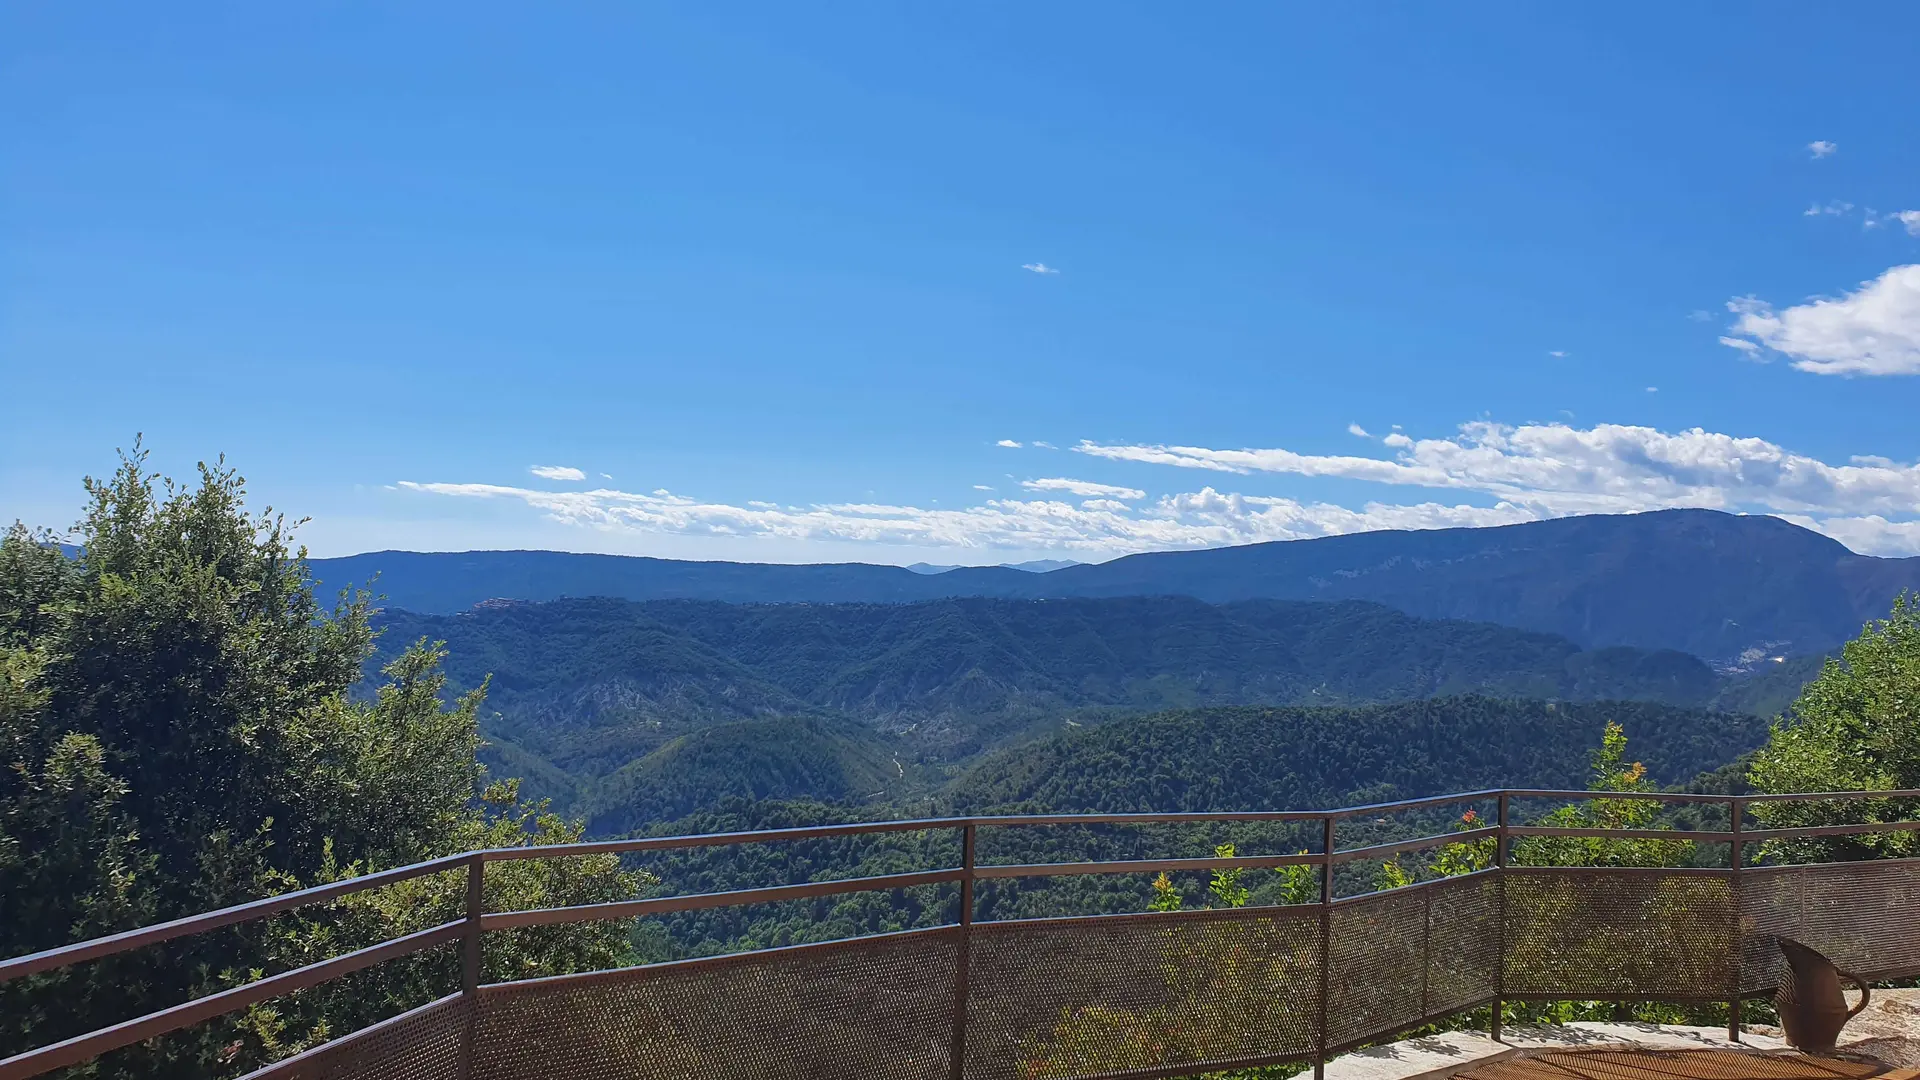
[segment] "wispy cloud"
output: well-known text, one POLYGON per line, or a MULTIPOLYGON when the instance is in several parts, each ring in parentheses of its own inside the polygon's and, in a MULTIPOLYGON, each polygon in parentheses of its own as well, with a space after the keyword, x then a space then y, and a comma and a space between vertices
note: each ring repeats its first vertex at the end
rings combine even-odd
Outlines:
POLYGON ((994 444, 998 447, 1007 448, 1021 448, 1023 443, 1010 439, 1000 439, 994 444))
POLYGON ((1372 438, 1371 434, 1360 424, 1350 422, 1347 428, 1348 433, 1357 437, 1364 438, 1372 438))
POLYGON ((1033 263, 1022 264, 1022 269, 1038 274, 1049 275, 1060 273, 1058 269, 1047 265, 1042 262, 1035 262, 1033 263))
POLYGON ((1920 210, 1904 210, 1888 215, 1900 222, 1910 236, 1920 237, 1920 210))
POLYGON ((1031 491, 1057 491, 1085 497, 1101 497, 1134 500, 1145 498, 1146 493, 1139 489, 1066 478, 1045 478, 1036 480, 1023 481, 1020 486, 1031 491))
POLYGON ((995 491, 994 487, 990 485, 978 484, 972 485, 973 490, 988 492, 995 491))
POLYGON ((1555 358, 1564 358, 1569 354, 1564 350, 1549 350, 1548 355, 1555 358))
POLYGON ((1648 386, 1644 388, 1646 393, 1658 393, 1658 387, 1654 386, 1648 386))
POLYGON ((528 471, 534 476, 545 479, 563 481, 581 481, 586 479, 586 473, 582 470, 577 468, 564 466, 531 466, 528 471))
POLYGON ((984 498, 978 505, 956 508, 852 502, 786 506, 760 500, 739 504, 707 502, 658 489, 648 495, 612 489, 552 491, 482 483, 397 483, 398 489, 439 497, 517 502, 554 520, 585 528, 687 535, 853 541, 952 548, 1053 549, 1110 554, 1303 538, 1367 530, 1496 525, 1590 512, 1624 512, 1687 506, 1773 514, 1823 532, 1862 552, 1911 555, 1920 549, 1920 466, 1869 455, 1832 464, 1763 439, 1694 429, 1672 432, 1630 425, 1502 424, 1476 420, 1444 438, 1418 438, 1396 431, 1381 439, 1385 456, 1302 454, 1282 448, 1225 449, 1190 446, 1081 444, 1073 449, 1091 457, 1234 476, 1280 475, 1334 477, 1392 488, 1452 492, 1452 496, 1370 501, 1354 506, 1220 490, 1213 486, 1148 497, 1144 489, 1065 478, 1030 480, 1021 485, 1032 497, 984 498))
POLYGON ((1436 503, 1352 509, 1330 504, 1217 492, 1212 487, 1162 498, 1136 509, 1114 500, 1089 500, 1081 505, 1053 500, 995 499, 973 507, 952 510, 878 504, 823 504, 802 508, 767 509, 701 501, 676 495, 649 495, 609 490, 555 492, 477 483, 401 483, 400 489, 433 496, 519 502, 557 522, 586 528, 723 537, 774 537, 802 540, 832 540, 948 548, 1047 549, 1106 554, 1215 546, 1322 536, 1380 529, 1436 528, 1504 524, 1533 519, 1533 513, 1518 507, 1449 506, 1436 503))
POLYGON ((1833 200, 1823 204, 1811 204, 1807 210, 1803 211, 1803 216, 1842 216, 1848 214, 1853 208, 1853 204, 1839 200, 1833 200))
POLYGON ((1827 140, 1817 140, 1807 144, 1806 148, 1811 154, 1812 159, 1818 160, 1831 155, 1837 151, 1837 144, 1827 140))
POLYGON ((1736 298, 1726 305, 1738 318, 1721 342, 1755 356, 1759 346, 1788 357, 1796 369, 1821 374, 1844 375, 1920 375, 1920 264, 1894 267, 1841 297, 1823 297, 1777 311, 1766 302, 1753 297, 1736 298))
POLYGON ((1160 464, 1234 474, 1270 473, 1337 478, 1398 486, 1471 491, 1523 506, 1544 516, 1590 512, 1628 512, 1675 506, 1687 506, 1809 514, 1913 514, 1920 505, 1920 465, 1832 465, 1758 438, 1734 436, 1697 429, 1668 433, 1644 426, 1598 425, 1585 430, 1558 423, 1511 426, 1478 420, 1461 426, 1453 438, 1413 440, 1390 458, 1302 454, 1280 448, 1236 450, 1186 446, 1080 444, 1078 451, 1102 459, 1160 464))
POLYGON ((1042 440, 1033 440, 1030 445, 1035 448, 1046 449, 1058 449, 1055 445, 1049 442, 1042 440))

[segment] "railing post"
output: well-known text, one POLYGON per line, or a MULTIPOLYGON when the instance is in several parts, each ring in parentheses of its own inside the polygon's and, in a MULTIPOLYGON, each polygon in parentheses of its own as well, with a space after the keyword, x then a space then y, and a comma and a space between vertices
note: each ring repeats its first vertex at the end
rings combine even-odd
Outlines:
POLYGON ((952 1039, 950 1051, 950 1080, 962 1080, 965 1070, 969 991, 970 941, 974 912, 974 887, 976 860, 976 824, 969 822, 962 827, 962 873, 960 881, 960 905, 957 942, 952 1039))
POLYGON ((463 956, 462 971, 462 994, 472 995, 477 992, 482 972, 482 939, 481 920, 484 913, 484 861, 477 853, 468 864, 465 923, 462 933, 463 956))
POLYGON ((1331 963, 1331 927, 1336 819, 1330 814, 1323 819, 1319 922, 1319 961, 1316 1030, 1315 1080, 1324 1080, 1327 1052, 1330 1041, 1328 1027, 1331 963))
POLYGON ((1728 1037, 1731 1042, 1740 1043, 1741 1035, 1743 1002, 1741 997, 1744 953, 1744 923, 1741 896, 1742 871, 1744 867, 1744 843, 1742 836, 1745 799, 1735 796, 1730 799, 1730 890, 1732 895, 1731 980, 1729 1007, 1728 1037))
POLYGON ((467 864, 466 912, 462 934, 462 968, 461 989, 465 1014, 458 1064, 459 1080, 469 1080, 473 1073, 475 1032, 478 1016, 478 990, 482 974, 482 917, 484 913, 484 885, 485 861, 482 855, 475 853, 467 864))
POLYGON ((1495 977, 1495 991, 1490 1026, 1490 1037, 1496 1042, 1501 1041, 1504 1009, 1504 977, 1506 961, 1506 881, 1505 872, 1509 859, 1509 794, 1503 791, 1498 795, 1494 860, 1497 919, 1497 941, 1495 977))

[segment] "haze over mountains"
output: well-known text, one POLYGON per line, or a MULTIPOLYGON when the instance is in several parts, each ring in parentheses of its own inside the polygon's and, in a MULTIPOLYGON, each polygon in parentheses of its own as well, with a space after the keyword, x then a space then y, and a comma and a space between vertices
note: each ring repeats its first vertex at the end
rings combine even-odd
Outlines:
POLYGON ((1481 621, 1554 634, 1587 648, 1617 645, 1678 650, 1724 664, 1767 655, 1820 653, 1851 637, 1904 589, 1920 588, 1920 558, 1888 559, 1857 555, 1830 538, 1768 516, 1739 516, 1704 510, 1667 510, 1634 515, 1594 515, 1492 528, 1368 533, 1217 549, 1143 554, 1038 573, 1005 567, 966 567, 935 574, 872 564, 791 565, 702 562, 531 551, 444 553, 381 552, 312 561, 314 576, 328 588, 374 578, 391 608, 432 613, 460 612, 489 599, 545 600, 596 595, 634 600, 691 599, 747 603, 899 603, 957 597, 1046 598, 1178 595, 1218 603, 1255 599, 1375 601, 1423 617, 1481 621))

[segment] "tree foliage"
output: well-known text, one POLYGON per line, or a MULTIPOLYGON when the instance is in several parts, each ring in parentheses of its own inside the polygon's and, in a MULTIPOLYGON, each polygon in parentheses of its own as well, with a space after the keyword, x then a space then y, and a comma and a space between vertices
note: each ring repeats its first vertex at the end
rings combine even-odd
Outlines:
MULTIPOLYGON (((487 784, 475 757, 480 687, 447 704, 442 649, 420 641, 386 664, 383 684, 363 701, 349 696, 374 645, 368 593, 348 591, 330 611, 316 601, 286 518, 246 510, 244 480, 222 462, 200 467, 197 484, 180 486, 147 473, 138 446, 108 480, 88 480, 89 510, 76 528, 77 554, 63 552, 52 534, 15 525, 0 542, 0 943, 0 954, 16 955, 476 847, 573 841, 582 830, 521 799, 513 782, 487 784)), ((0 986, 0 1054, 12 1053, 462 916, 465 871, 436 875, 0 986)), ((375 969, 348 987, 325 986, 111 1056, 100 1075, 141 1076, 239 1072, 456 987, 457 957, 445 947, 375 969)), ((487 900, 495 906, 560 906, 630 896, 645 883, 609 858, 519 862, 491 867, 487 900)), ((624 953, 626 927, 590 924, 493 936, 487 976, 501 979, 611 965, 624 953)))
MULTIPOLYGON (((1896 600, 1888 617, 1870 624, 1805 687, 1789 714, 1775 724, 1768 742, 1753 758, 1748 776, 1755 790, 1768 793, 1920 789, 1920 597, 1904 594, 1896 600)), ((1908 799, 1837 800, 1754 803, 1753 816, 1767 827, 1781 828, 1911 819, 1920 813, 1920 801, 1908 799)), ((1788 861, 1835 860, 1904 856, 1920 853, 1920 834, 1909 831, 1771 842, 1765 849, 1770 856, 1788 861)))

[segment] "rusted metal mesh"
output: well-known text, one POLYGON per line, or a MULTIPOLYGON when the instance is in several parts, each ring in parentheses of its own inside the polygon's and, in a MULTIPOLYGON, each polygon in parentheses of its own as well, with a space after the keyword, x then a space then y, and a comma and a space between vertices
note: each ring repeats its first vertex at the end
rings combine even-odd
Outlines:
POLYGON ((1485 877, 1429 883, 1338 904, 1332 911, 1328 1045, 1339 1047, 1416 1025, 1430 1017, 1458 1011, 1487 1001, 1495 994, 1498 950, 1496 880, 1485 877))
POLYGON ((1867 978, 1898 978, 1920 973, 1920 858, 1835 864, 1759 868, 1743 872, 1739 880, 1742 939, 1742 990, 1755 993, 1767 991, 1780 983, 1784 964, 1774 938, 1785 936, 1808 945, 1830 958, 1838 967, 1867 978))
POLYGON ((1736 920, 1731 876, 1725 871, 1663 871, 1511 867, 1505 872, 1504 991, 1508 996, 1611 997, 1726 999, 1733 987, 1736 920))
MULTIPOLYGON (((1733 986, 1761 993, 1780 981, 1776 935, 1794 936, 1869 979, 1920 973, 1920 859, 1700 872, 1523 867, 1339 902, 1328 913, 1328 1047, 1379 1038, 1496 997, 1726 999, 1733 986)), ((476 1012, 460 999, 442 1001, 255 1074, 261 1080, 461 1080, 462 1038, 472 1025, 471 1080, 815 1079, 946 1080, 950 1070, 960 930, 947 928, 485 988, 476 1012)), ((965 1076, 1033 1080, 1192 1069, 1311 1056, 1319 1046, 1320 906, 1301 906, 980 923, 971 930, 965 1076)), ((1577 1063, 1583 1080, 1653 1080, 1645 1066, 1582 1053, 1577 1063)), ((1711 1080, 1818 1080, 1813 1073, 1687 1072, 1711 1080)))
POLYGON ((471 1002, 455 995, 335 1040, 313 1050, 251 1073, 243 1080, 460 1080, 462 1045, 471 1011, 471 1002))
POLYGON ((1684 1049, 1666 1050, 1619 1048, 1557 1051, 1520 1056, 1483 1065, 1457 1074, 1457 1080, 1864 1080, 1890 1072, 1888 1067, 1879 1064, 1795 1055, 1762 1054, 1720 1049, 1684 1049))
POLYGON ((1125 1071, 1309 1055, 1315 1050, 1320 956, 1319 907, 1299 906, 979 924, 972 936, 965 1075, 971 1078, 1038 1078, 1094 1076, 1125 1071))
POLYGON ((953 1016, 957 929, 938 929, 485 988, 475 1035, 473 1080, 812 1080, 830 1077, 858 1077, 876 1080, 943 1080, 947 1077, 953 1016))

